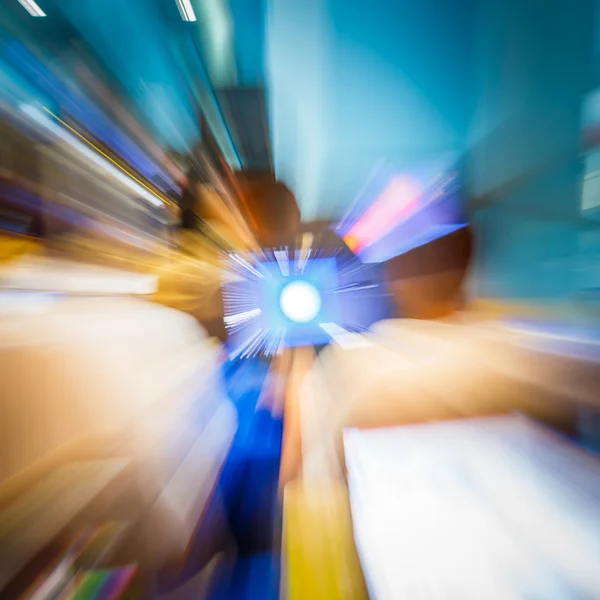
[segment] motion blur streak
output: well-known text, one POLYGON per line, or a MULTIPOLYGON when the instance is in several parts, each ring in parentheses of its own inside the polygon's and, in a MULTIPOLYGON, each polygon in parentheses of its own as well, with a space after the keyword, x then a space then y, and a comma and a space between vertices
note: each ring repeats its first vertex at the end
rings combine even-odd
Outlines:
POLYGON ((36 3, 32 0, 19 0, 19 2, 27 11, 31 16, 36 17, 45 17, 46 15, 36 3))
POLYGON ((420 192, 413 182, 407 179, 395 178, 375 202, 365 213, 360 220, 350 231, 348 236, 356 240, 361 240, 360 246, 355 247, 358 252, 363 245, 370 245, 377 239, 389 232, 402 216, 407 217, 417 204, 420 192))
POLYGON ((160 205, 160 198, 152 193, 144 184, 138 181, 109 157, 97 148, 74 130, 62 122, 45 107, 40 108, 53 117, 90 146, 96 150, 130 177, 125 177, 105 161, 101 159, 98 155, 92 152, 72 136, 57 126, 36 107, 29 105, 20 106, 21 110, 32 118, 40 125, 75 148, 79 152, 83 154, 109 173, 146 199, 156 205, 160 205))
POLYGON ((179 8, 182 18, 186 21, 192 22, 196 21, 196 17, 192 6, 189 0, 176 0, 178 8, 179 8))

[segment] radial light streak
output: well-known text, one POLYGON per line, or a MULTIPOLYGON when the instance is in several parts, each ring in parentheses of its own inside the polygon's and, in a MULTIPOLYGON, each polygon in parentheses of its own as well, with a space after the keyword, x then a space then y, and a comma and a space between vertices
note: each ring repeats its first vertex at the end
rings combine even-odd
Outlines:
POLYGON ((34 0, 18 0, 18 1, 32 17, 47 17, 46 13, 40 8, 34 0))
POLYGON ((181 16, 184 21, 191 22, 195 22, 197 19, 192 5, 190 0, 176 0, 177 5, 181 16))
POLYGON ((260 308, 254 309, 230 315, 224 317, 225 324, 228 325, 233 326, 242 324, 254 319, 261 315, 262 312, 260 308))
POLYGON ((283 276, 289 276, 290 272, 289 263, 289 256, 287 250, 275 250, 274 255, 276 259, 279 266, 281 272, 283 276))
POLYGON ((263 275, 246 261, 238 256, 234 254, 230 254, 229 257, 235 262, 258 278, 262 279, 263 275))
MULTIPOLYGON (((19 109, 47 131, 60 139, 119 181, 142 198, 156 206, 161 206, 164 201, 145 186, 135 179, 125 170, 105 154, 101 155, 95 152, 96 148, 79 133, 77 138, 43 113, 37 106, 30 104, 21 104, 19 109), (82 139, 86 143, 82 143, 78 138, 82 139)), ((54 116, 51 112, 45 109, 48 114, 54 116)), ((72 128, 65 126, 76 134, 72 128)))
POLYGON ((344 238, 348 246, 355 252, 370 245, 390 231, 402 220, 411 215, 418 206, 422 191, 416 181, 406 176, 398 176, 392 180, 380 196, 365 212, 344 238))
POLYGON ((321 323, 320 326, 332 339, 335 343, 339 344, 342 348, 348 349, 363 348, 372 346, 372 343, 363 335, 351 332, 347 330, 335 323, 321 323))

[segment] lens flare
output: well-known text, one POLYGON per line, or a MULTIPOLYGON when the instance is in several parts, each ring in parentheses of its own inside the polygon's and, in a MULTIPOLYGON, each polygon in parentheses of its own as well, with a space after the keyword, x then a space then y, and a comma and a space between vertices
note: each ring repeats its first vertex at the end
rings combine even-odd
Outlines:
POLYGON ((315 286, 310 283, 303 281, 295 281, 286 285, 283 289, 280 295, 280 307, 285 316, 292 321, 299 323, 306 323, 317 317, 321 307, 321 297, 320 293, 315 286))

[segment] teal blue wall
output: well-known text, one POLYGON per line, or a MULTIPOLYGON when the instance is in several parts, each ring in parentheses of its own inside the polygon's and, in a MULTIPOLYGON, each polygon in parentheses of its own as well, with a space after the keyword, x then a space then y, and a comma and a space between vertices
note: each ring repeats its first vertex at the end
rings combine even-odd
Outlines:
POLYGON ((348 0, 271 0, 267 25, 268 75, 273 143, 276 171, 296 192, 304 220, 340 216, 366 181, 372 169, 380 158, 408 161, 435 158, 448 151, 461 152, 466 146, 468 127, 473 108, 472 67, 477 2, 469 0, 403 0, 374 0, 368 3, 348 0))
POLYGON ((582 160, 581 155, 582 102, 593 83, 594 15, 592 1, 563 2, 558 0, 489 0, 478 27, 475 78, 476 105, 471 129, 468 159, 471 206, 477 234, 477 253, 470 287, 478 294, 552 301, 572 297, 579 289, 580 237, 592 226, 581 215, 582 160))

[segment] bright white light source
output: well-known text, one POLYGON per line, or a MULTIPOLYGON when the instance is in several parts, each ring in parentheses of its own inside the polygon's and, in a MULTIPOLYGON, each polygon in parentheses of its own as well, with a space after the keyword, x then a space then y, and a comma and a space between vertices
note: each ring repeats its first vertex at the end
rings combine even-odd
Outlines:
POLYGON ((181 15, 182 19, 189 22, 196 22, 196 16, 190 0, 176 0, 177 5, 181 15))
POLYGON ((285 286, 280 295, 280 307, 286 317, 295 322, 300 323, 305 323, 314 319, 319 313, 321 306, 321 296, 317 288, 310 283, 303 281, 294 281, 285 286))
POLYGON ((45 17, 46 13, 38 6, 34 0, 18 0, 19 2, 32 17, 45 17))

